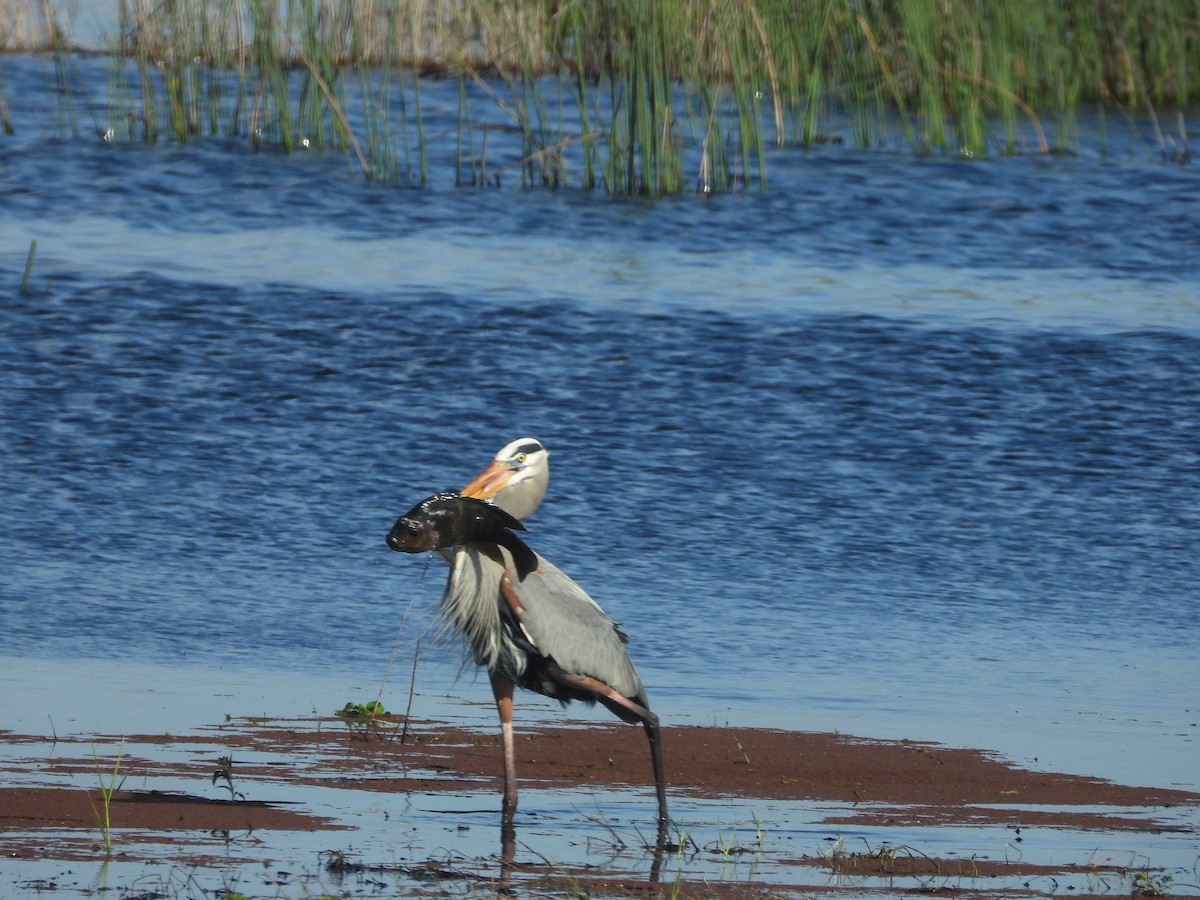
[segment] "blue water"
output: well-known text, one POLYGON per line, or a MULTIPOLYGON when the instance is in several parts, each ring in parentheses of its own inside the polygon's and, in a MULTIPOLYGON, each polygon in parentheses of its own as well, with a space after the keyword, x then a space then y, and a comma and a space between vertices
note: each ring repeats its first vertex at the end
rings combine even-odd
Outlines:
MULTIPOLYGON (((551 491, 530 524, 530 542, 586 586, 631 634, 631 654, 664 721, 727 721, 964 742, 1096 775, 1195 786, 1200 608, 1200 169, 1163 163, 1135 137, 1106 156, 964 162, 842 149, 774 151, 768 192, 636 202, 568 192, 454 189, 446 171, 421 190, 359 182, 341 156, 261 154, 222 140, 142 148, 58 139, 33 126, 0 140, 0 627, 10 656, 255 668, 276 673, 358 672, 367 683, 385 670, 404 611, 396 671, 407 672, 444 578, 441 564, 390 553, 382 540, 396 516, 433 491, 463 486, 511 438, 535 434, 552 450, 551 491), (30 240, 38 241, 29 294, 18 293, 30 240)), ((422 685, 486 699, 486 684, 455 679, 459 653, 421 641, 422 685)), ((40 103, 42 60, 0 60, 17 124, 40 103)))

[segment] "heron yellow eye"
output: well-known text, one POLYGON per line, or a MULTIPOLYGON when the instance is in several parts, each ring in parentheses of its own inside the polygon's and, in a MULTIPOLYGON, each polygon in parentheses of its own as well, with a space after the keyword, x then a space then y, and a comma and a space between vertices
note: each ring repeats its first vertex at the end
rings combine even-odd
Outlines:
POLYGON ((519 453, 516 457, 517 462, 523 464, 526 460, 526 453, 519 453))

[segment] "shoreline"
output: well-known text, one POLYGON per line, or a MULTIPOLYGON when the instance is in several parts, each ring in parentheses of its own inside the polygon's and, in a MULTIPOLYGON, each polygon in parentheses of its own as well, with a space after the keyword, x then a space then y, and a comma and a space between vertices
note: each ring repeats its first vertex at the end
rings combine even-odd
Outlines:
MULTIPOLYGON (((439 722, 388 716, 372 726, 319 717, 299 719, 244 718, 181 735, 71 736, 44 737, 0 732, 5 763, 0 785, 0 852, 13 866, 119 862, 226 869, 280 859, 276 835, 304 836, 324 847, 323 872, 305 878, 387 876, 407 884, 432 866, 440 881, 497 879, 562 888, 566 879, 585 879, 591 892, 620 894, 645 881, 630 872, 663 868, 642 836, 653 832, 653 786, 641 730, 616 725, 522 728, 516 743, 523 804, 515 820, 519 861, 485 835, 478 855, 449 863, 437 853, 399 862, 385 848, 399 831, 488 831, 499 827, 499 741, 495 734, 439 722), (623 849, 638 858, 617 865, 556 863, 551 873, 536 861, 546 826, 618 833, 632 829, 623 849), (99 815, 109 774, 118 788, 110 800, 112 851, 105 853, 99 815), (603 813, 578 812, 584 792, 591 795, 603 813), (567 810, 548 809, 544 798, 566 796, 567 810), (604 799, 619 794, 623 804, 615 817, 604 799), (344 844, 362 848, 358 854, 332 850, 344 844)), ((1176 839, 1195 845, 1200 793, 1123 785, 1083 776, 1024 770, 986 751, 955 749, 931 743, 749 728, 679 726, 663 731, 673 821, 661 883, 665 893, 712 896, 713 877, 680 864, 672 875, 670 860, 690 852, 722 858, 721 875, 736 861, 754 875, 720 882, 719 895, 742 896, 744 891, 805 892, 811 880, 886 878, 898 894, 932 879, 953 878, 976 889, 1017 880, 1106 879, 1162 878, 1168 867, 1136 850, 1119 859, 992 857, 946 844, 942 836, 1000 830, 1019 848, 1023 831, 1093 842, 1176 839), (773 822, 771 831, 717 826, 717 842, 697 823, 710 805, 733 810, 743 803, 756 804, 751 818, 800 814, 803 827, 773 822), (847 836, 820 847, 775 848, 771 835, 813 831, 847 836), (928 835, 926 849, 909 837, 928 835)))

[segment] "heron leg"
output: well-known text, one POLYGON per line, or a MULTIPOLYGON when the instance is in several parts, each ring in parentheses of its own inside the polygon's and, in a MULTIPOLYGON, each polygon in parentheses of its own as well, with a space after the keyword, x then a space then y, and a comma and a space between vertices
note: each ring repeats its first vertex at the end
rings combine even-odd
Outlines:
POLYGON ((565 686, 591 693, 619 717, 628 722, 641 722, 647 735, 656 785, 660 843, 665 837, 665 828, 669 822, 662 757, 659 719, 653 712, 621 694, 606 684, 589 676, 570 675, 551 662, 547 668, 549 676, 565 686))
POLYGON ((666 828, 669 823, 661 747, 661 737, 658 717, 647 710, 649 717, 642 722, 649 744, 656 786, 659 822, 657 844, 660 849, 665 842, 666 828))
POLYGON ((513 701, 514 683, 506 677, 496 672, 490 672, 489 676, 501 724, 501 728, 504 758, 504 791, 502 807, 502 815, 507 819, 511 818, 517 807, 517 788, 515 770, 513 727, 513 701))

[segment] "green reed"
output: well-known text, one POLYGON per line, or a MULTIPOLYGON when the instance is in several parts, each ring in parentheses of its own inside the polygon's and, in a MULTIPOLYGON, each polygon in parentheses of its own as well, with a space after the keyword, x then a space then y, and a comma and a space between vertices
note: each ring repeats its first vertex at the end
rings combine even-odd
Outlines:
POLYGON ((113 847, 111 816, 111 808, 113 798, 125 780, 120 771, 125 747, 125 742, 123 737, 110 775, 106 776, 101 767, 98 755, 93 746, 93 754, 99 785, 101 803, 98 809, 93 801, 93 812, 96 818, 106 852, 111 855, 113 847))
MULTIPOLYGON (((464 0, 209 0, 119 0, 120 36, 113 53, 130 61, 115 87, 122 121, 97 124, 102 133, 149 141, 223 135, 281 147, 346 152, 366 177, 424 182, 428 175, 417 71, 441 71, 460 78, 456 181, 493 185, 509 169, 520 169, 521 184, 601 188, 613 194, 662 195, 686 189, 727 190, 765 181, 770 147, 835 142, 866 148, 899 144, 915 154, 956 156, 1079 151, 1079 109, 1162 120, 1160 146, 1174 140, 1177 116, 1200 92, 1200 0, 787 0, 464 0), (515 134, 520 150, 501 159, 495 145, 510 147, 515 134), (479 107, 479 88, 492 106, 479 107)), ((48 0, 0 0, 0 22, 24 21, 22 38, 0 32, 0 50, 41 46, 58 54, 53 92, 61 133, 77 134, 76 105, 97 109, 69 61, 68 42, 48 0)))
MULTIPOLYGON (((388 112, 396 91, 391 77, 377 78, 377 68, 367 61, 382 53, 395 55, 394 17, 383 17, 384 32, 364 31, 355 13, 360 5, 348 1, 333 5, 323 0, 222 0, 216 3, 188 0, 152 5, 146 0, 119 0, 119 38, 113 54, 115 60, 129 59, 132 69, 117 64, 110 89, 114 119, 104 131, 112 139, 155 141, 166 137, 180 142, 203 136, 248 137, 251 143, 279 146, 288 153, 301 148, 350 152, 365 178, 405 178, 388 112), (359 108, 350 110, 347 83, 357 81, 359 108), (363 129, 367 140, 364 148, 354 130, 363 129)), ((382 68, 390 76, 394 62, 382 68)))
POLYGON ((467 87, 467 75, 464 69, 460 69, 458 81, 458 113, 456 135, 456 165, 455 186, 464 186, 463 175, 464 167, 469 166, 471 174, 470 184, 476 184, 476 160, 467 87))

